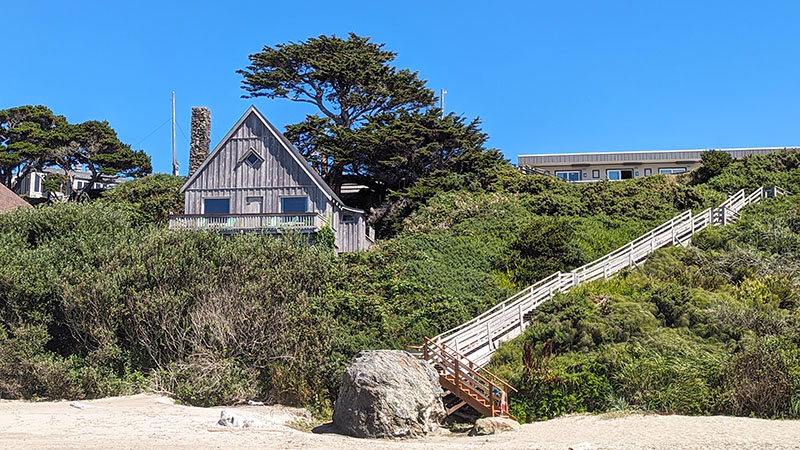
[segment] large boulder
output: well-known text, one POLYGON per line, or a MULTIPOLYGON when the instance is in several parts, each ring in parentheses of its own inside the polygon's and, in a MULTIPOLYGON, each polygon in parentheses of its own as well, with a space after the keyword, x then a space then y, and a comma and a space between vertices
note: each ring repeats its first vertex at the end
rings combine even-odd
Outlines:
POLYGON ((419 437, 439 429, 439 423, 446 415, 441 396, 442 392, 437 373, 431 366, 404 351, 378 350, 360 352, 346 369, 335 405, 333 419, 334 425, 342 432, 353 437, 382 438, 402 438, 419 437))

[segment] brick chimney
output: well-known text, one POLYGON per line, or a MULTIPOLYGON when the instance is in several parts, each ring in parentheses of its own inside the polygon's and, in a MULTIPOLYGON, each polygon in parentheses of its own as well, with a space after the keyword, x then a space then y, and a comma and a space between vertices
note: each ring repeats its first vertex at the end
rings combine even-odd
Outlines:
POLYGON ((205 107, 192 107, 190 152, 189 161, 188 176, 191 177, 209 155, 210 145, 210 129, 211 123, 210 110, 205 107))

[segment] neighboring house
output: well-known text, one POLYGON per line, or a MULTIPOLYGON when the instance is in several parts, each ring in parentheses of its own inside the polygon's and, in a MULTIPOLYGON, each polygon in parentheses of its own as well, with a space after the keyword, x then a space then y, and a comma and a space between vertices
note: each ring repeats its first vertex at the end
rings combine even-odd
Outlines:
POLYGON ((305 233, 315 233, 327 224, 334 232, 336 249, 339 253, 367 249, 374 241, 374 231, 367 224, 364 211, 346 206, 295 148, 255 107, 251 106, 209 155, 208 148, 210 137, 210 114, 206 108, 193 108, 189 172, 189 178, 180 190, 185 196, 185 215, 170 216, 170 229, 210 229, 225 233, 246 232, 277 233, 286 230, 294 230, 305 233))
MULTIPOLYGON (((63 175, 65 174, 64 170, 56 168, 46 168, 41 171, 31 172, 19 183, 16 190, 18 194, 30 198, 48 198, 49 194, 44 187, 44 181, 48 175, 54 174, 63 175)), ((83 189, 92 179, 92 173, 84 171, 70 171, 69 174, 71 181, 70 185, 65 187, 62 192, 57 194, 58 197, 69 197, 74 191, 83 189)), ((105 190, 110 189, 124 182, 124 178, 116 176, 112 176, 102 175, 100 181, 94 182, 90 189, 99 190, 105 190)))
POLYGON ((19 208, 31 208, 31 205, 24 200, 3 184, 0 184, 0 213, 13 211, 19 208))
MULTIPOLYGON (((525 173, 552 175, 571 182, 592 182, 606 180, 621 180, 659 174, 672 174, 690 171, 701 166, 701 154, 707 150, 667 150, 663 151, 647 151, 576 153, 522 155, 518 156, 518 167, 525 173)), ((800 150, 798 147, 764 147, 758 148, 715 149, 729 154, 735 158, 741 158, 749 155, 762 154, 783 150, 800 150)))

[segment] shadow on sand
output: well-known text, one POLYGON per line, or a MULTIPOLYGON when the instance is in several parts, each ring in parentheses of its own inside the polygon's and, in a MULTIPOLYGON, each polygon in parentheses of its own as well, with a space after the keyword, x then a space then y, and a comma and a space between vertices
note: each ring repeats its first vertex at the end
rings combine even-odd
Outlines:
POLYGON ((340 432, 333 422, 326 422, 311 429, 312 433, 319 434, 336 434, 345 435, 340 432))

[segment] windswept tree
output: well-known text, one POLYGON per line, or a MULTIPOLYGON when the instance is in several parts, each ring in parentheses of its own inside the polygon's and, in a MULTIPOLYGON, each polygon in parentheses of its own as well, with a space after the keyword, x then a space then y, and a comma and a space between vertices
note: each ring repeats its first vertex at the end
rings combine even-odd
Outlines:
POLYGON ((55 115, 50 109, 44 106, 21 106, 7 109, 0 110, 0 182, 13 190, 24 177, 30 173, 52 165, 56 158, 56 150, 54 146, 60 145, 53 142, 55 136, 63 131, 68 124, 64 117, 55 115))
POLYGON ((435 96, 416 72, 393 66, 396 53, 384 49, 384 45, 352 33, 345 39, 334 36, 321 36, 303 41, 264 47, 262 51, 249 56, 251 64, 244 70, 237 71, 243 76, 242 88, 248 93, 244 97, 282 98, 316 106, 317 112, 300 123, 286 126, 286 134, 331 187, 338 192, 344 175, 359 177, 361 182, 382 191, 404 188, 420 177, 442 168, 468 148, 482 149, 485 139, 477 120, 468 122, 456 115, 449 115, 444 118, 435 106, 435 96))
POLYGON ((392 189, 404 189, 410 187, 418 180, 429 176, 437 171, 445 170, 449 171, 458 170, 458 160, 468 152, 483 153, 487 135, 482 132, 478 118, 468 122, 463 117, 453 114, 448 115, 442 118, 438 110, 429 109, 423 112, 403 112, 396 114, 383 114, 374 116, 360 129, 355 141, 356 148, 370 150, 363 152, 356 152, 355 164, 366 177, 378 180, 392 189))
POLYGON ((41 106, 21 106, 0 111, 0 182, 12 189, 16 189, 21 181, 31 172, 40 171, 48 167, 56 167, 63 170, 64 174, 47 180, 46 189, 51 190, 62 190, 66 184, 71 184, 70 171, 85 167, 93 176, 84 187, 73 193, 73 199, 82 195, 105 176, 141 177, 152 171, 150 159, 142 150, 135 150, 120 141, 108 122, 90 121, 79 124, 70 124, 64 116, 55 115, 48 107, 41 106))
POLYGON ((133 150, 130 145, 122 143, 118 138, 116 132, 112 129, 107 121, 88 121, 75 126, 74 141, 76 145, 74 156, 78 164, 87 168, 92 177, 83 189, 76 194, 82 194, 94 183, 99 181, 105 176, 118 176, 138 178, 150 174, 152 170, 150 157, 142 150, 133 150))

